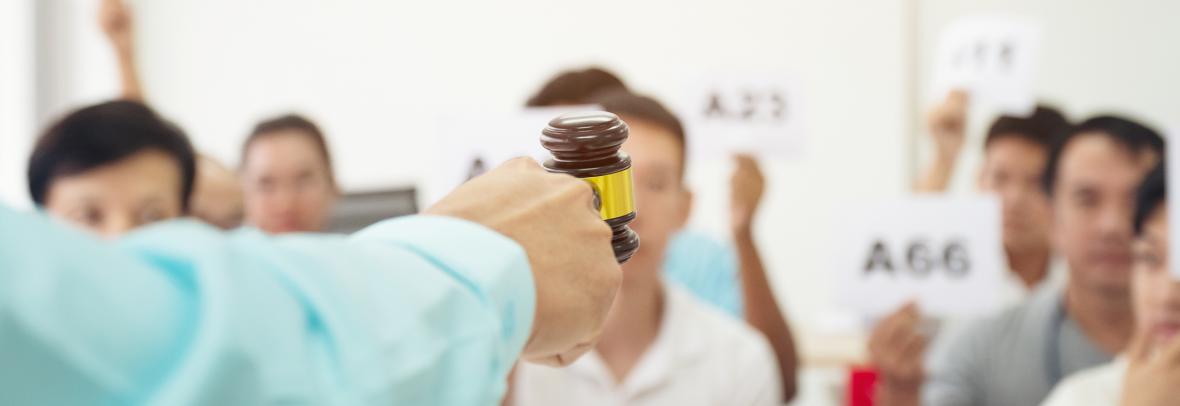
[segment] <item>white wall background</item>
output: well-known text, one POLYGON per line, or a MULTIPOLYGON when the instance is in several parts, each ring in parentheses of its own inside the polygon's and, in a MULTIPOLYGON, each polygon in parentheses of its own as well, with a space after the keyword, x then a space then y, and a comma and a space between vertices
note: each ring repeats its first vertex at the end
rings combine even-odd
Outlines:
POLYGON ((34 10, 32 1, 14 1, 0 1, 0 202, 20 207, 28 207, 28 194, 23 176, 26 158, 32 139, 30 135, 34 128, 34 93, 33 72, 34 68, 33 23, 34 10))
POLYGON ((114 59, 97 24, 98 1, 93 0, 2 0, 0 4, 0 202, 17 207, 31 207, 24 177, 28 154, 36 135, 46 122, 75 107, 115 97, 118 89, 114 59))

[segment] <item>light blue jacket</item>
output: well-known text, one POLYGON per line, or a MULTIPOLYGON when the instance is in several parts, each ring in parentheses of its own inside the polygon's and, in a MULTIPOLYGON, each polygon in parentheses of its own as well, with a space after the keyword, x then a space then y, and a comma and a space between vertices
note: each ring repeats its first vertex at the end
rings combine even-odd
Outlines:
POLYGON ((337 404, 342 405, 496 405, 506 388, 505 378, 530 333, 536 297, 525 252, 510 239, 473 223, 442 217, 411 217, 381 222, 352 236, 302 235, 273 238, 249 228, 225 234, 193 221, 173 221, 145 228, 114 242, 103 242, 37 214, 20 214, 0 206, 0 405, 146 404, 177 405, 337 404))
POLYGON ((738 271, 739 265, 733 248, 719 242, 702 232, 690 230, 686 230, 675 235, 668 245, 664 267, 664 276, 666 280, 682 285, 696 297, 720 309, 737 319, 743 319, 742 296, 738 271))

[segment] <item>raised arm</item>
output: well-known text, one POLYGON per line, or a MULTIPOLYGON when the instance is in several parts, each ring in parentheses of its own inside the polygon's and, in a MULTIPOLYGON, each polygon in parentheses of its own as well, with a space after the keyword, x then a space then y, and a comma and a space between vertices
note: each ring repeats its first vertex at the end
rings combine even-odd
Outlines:
POLYGON ((731 202, 733 234, 738 258, 744 313, 747 322, 766 336, 775 354, 782 381, 782 387, 785 401, 791 400, 796 395, 796 372, 798 368, 798 358, 791 330, 780 309, 753 237, 752 221, 757 212, 764 190, 764 177, 755 160, 749 156, 742 155, 736 158, 737 166, 731 180, 731 202))
POLYGON ((132 12, 122 0, 102 0, 98 18, 100 26, 110 42, 116 58, 120 77, 121 91, 121 97, 129 100, 144 101, 144 95, 135 59, 134 34, 134 24, 132 12))
POLYGON ((914 191, 921 193, 940 193, 946 191, 952 177, 961 150, 966 138, 965 133, 968 103, 968 94, 958 89, 949 93, 944 101, 930 110, 927 116, 927 127, 935 146, 933 160, 923 171, 919 176, 914 185, 914 191))

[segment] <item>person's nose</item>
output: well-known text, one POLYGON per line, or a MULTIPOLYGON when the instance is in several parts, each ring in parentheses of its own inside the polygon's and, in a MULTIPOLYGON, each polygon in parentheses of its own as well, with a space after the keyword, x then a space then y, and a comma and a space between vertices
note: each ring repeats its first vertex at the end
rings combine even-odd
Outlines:
POLYGON ((107 221, 103 225, 99 235, 106 239, 114 239, 130 231, 136 227, 136 223, 132 220, 132 216, 128 215, 113 215, 108 217, 107 221))
POLYGON ((294 210, 297 205, 298 191, 294 184, 277 188, 271 200, 271 208, 277 213, 286 214, 294 210))
POLYGON ((1131 231, 1131 214, 1129 208, 1118 204, 1109 204, 1096 214, 1098 230, 1104 238, 1122 241, 1130 239, 1131 231))

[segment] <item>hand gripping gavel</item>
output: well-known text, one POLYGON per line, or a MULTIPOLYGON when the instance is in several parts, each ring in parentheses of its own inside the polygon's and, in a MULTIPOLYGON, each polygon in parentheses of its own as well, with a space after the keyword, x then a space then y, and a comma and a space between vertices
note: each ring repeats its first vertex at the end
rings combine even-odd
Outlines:
POLYGON ((543 164, 549 172, 568 174, 584 180, 593 187, 600 216, 611 227, 613 234, 611 242, 618 263, 625 263, 639 248, 639 236, 627 226, 636 217, 630 157, 619 149, 628 137, 628 125, 610 112, 595 111, 565 114, 554 118, 542 132, 541 145, 554 156, 543 164))

